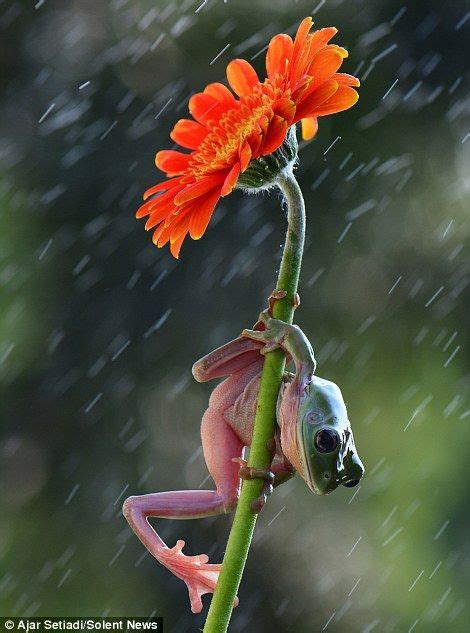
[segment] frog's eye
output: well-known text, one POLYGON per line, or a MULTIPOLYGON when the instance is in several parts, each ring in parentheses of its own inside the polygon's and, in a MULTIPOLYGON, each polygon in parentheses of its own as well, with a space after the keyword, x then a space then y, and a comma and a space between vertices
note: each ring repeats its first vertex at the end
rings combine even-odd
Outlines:
POLYGON ((338 434, 334 431, 330 429, 325 428, 317 432, 314 439, 314 444, 317 450, 321 453, 330 453, 336 450, 339 444, 339 439, 338 434))

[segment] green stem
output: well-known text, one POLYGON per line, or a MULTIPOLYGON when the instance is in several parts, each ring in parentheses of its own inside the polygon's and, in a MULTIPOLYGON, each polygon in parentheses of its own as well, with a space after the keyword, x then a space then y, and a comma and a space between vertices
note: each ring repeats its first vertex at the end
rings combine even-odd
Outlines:
MULTIPOLYGON (((259 479, 243 481, 242 488, 215 593, 212 600, 203 633, 224 633, 227 629, 230 619, 234 600, 239 587, 256 523, 257 515, 251 510, 251 504, 261 493, 263 481, 259 479)), ((305 206, 301 191, 291 169, 286 169, 278 178, 277 183, 286 198, 288 206, 288 225, 285 244, 276 288, 288 292, 284 298, 276 301, 273 308, 273 317, 291 323, 293 319, 293 298, 297 290, 304 244, 305 230, 305 206)), ((249 466, 260 468, 269 468, 271 456, 267 446, 268 441, 274 436, 276 424, 276 405, 285 365, 285 358, 282 350, 274 350, 266 355, 262 372, 255 420, 249 458, 249 466)))

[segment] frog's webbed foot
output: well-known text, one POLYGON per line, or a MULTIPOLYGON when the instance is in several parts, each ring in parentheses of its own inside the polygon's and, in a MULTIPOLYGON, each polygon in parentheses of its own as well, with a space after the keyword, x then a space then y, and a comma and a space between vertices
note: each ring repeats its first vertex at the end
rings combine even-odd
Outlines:
MULTIPOLYGON (((214 593, 221 568, 221 564, 209 564, 207 555, 203 554, 192 556, 188 556, 183 554, 182 550, 185 544, 185 540, 178 540, 175 546, 171 548, 167 548, 159 552, 159 558, 160 562, 170 569, 172 573, 184 581, 188 589, 192 613, 199 613, 202 609, 202 603, 201 596, 207 593, 214 593)), ((238 606, 238 597, 234 602, 234 606, 238 606)))
POLYGON ((253 330, 247 329, 243 330, 241 336, 253 340, 265 343, 264 347, 260 349, 260 353, 265 354, 280 347, 285 348, 284 341, 287 335, 296 327, 277 319, 272 318, 269 307, 260 313, 258 321, 253 330))
MULTIPOLYGON (((257 341, 264 343, 264 347, 260 348, 259 352, 264 355, 280 347, 279 341, 274 337, 272 332, 267 329, 263 330, 256 330, 244 329, 241 334, 242 337, 248 338, 252 340, 257 341)), ((264 322, 261 318, 260 314, 260 322, 264 322)))
POLYGON ((233 461, 237 461, 240 465, 239 475, 242 480, 250 480, 259 478, 265 481, 261 493, 251 504, 252 511, 258 514, 267 502, 267 498, 273 493, 273 483, 276 475, 269 469, 262 469, 250 467, 247 464, 246 460, 239 458, 234 458, 233 461))

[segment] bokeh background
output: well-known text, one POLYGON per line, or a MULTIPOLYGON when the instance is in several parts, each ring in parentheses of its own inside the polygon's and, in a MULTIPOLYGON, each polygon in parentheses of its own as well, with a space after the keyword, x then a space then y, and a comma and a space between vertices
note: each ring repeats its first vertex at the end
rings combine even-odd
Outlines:
MULTIPOLYGON (((0 181, 0 412, 0 605, 1 615, 163 615, 167 631, 200 631, 209 602, 200 616, 191 615, 184 584, 148 556, 119 513, 126 495, 210 485, 200 447, 199 424, 212 386, 194 383, 190 371, 193 361, 253 323, 274 283, 286 221, 276 193, 252 198, 236 192, 220 204, 204 240, 185 243, 179 263, 157 248, 133 216, 143 190, 160 179, 152 163, 156 149, 172 147, 168 135, 175 120, 185 115, 189 96, 210 81, 223 80, 226 63, 235 56, 246 57, 262 72, 265 48, 272 34, 293 31, 302 17, 313 13, 317 26, 337 25, 341 31, 336 40, 351 51, 345 69, 362 78, 361 99, 353 110, 321 121, 317 140, 301 147, 298 175, 308 206, 308 238, 301 281, 302 306, 295 317, 315 346, 321 375, 337 382, 345 394, 358 448, 368 471, 359 489, 342 489, 325 498, 314 497, 298 477, 277 490, 260 516, 231 631, 468 631, 470 570, 468 501, 470 421, 465 355, 468 312, 466 240, 468 236, 468 106, 465 102, 469 4, 458 2, 385 0, 381 1, 186 0, 38 1, 0 3, 0 181)), ((229 516, 190 522, 160 521, 160 532, 170 545, 185 537, 188 553, 208 552, 213 562, 221 560, 230 525, 229 516)))

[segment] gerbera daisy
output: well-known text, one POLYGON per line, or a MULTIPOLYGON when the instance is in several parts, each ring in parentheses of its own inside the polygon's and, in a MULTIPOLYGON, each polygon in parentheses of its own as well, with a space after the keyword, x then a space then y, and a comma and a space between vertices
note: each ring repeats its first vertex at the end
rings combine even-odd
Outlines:
POLYGON ((153 235, 153 241, 159 248, 169 242, 171 252, 177 259, 183 241, 187 235, 196 240, 203 236, 219 198, 229 195, 237 183, 241 175, 259 159, 273 153, 282 146, 290 127, 301 121, 303 139, 308 140, 315 136, 318 126, 317 118, 348 109, 356 103, 358 95, 354 87, 359 86, 359 80, 351 75, 337 72, 348 53, 344 48, 328 43, 338 30, 332 26, 309 33, 314 22, 308 17, 301 22, 293 42, 289 35, 279 34, 271 38, 266 57, 267 78, 261 82, 254 68, 244 59, 235 59, 227 65, 227 80, 235 95, 223 83, 211 83, 203 91, 192 96, 189 101, 189 111, 193 118, 178 120, 170 135, 173 141, 191 152, 187 153, 171 150, 158 151, 155 164, 169 178, 144 192, 144 203, 137 211, 137 218, 149 216, 145 226, 147 230, 157 227, 153 235))

